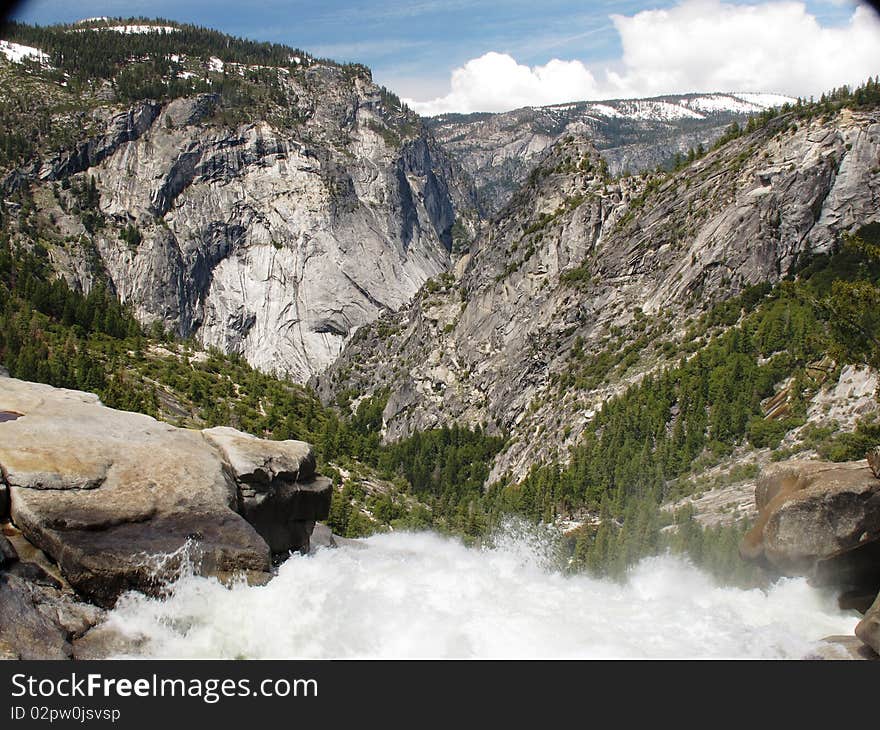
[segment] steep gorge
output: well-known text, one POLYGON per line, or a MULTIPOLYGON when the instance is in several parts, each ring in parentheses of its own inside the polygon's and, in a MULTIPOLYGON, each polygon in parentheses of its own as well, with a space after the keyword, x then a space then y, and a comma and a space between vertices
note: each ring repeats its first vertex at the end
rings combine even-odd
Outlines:
POLYGON ((390 394, 384 415, 386 439, 391 440, 453 420, 484 424, 511 437, 511 446, 499 456, 490 481, 507 472, 520 479, 534 463, 565 454, 599 407, 612 395, 676 358, 661 350, 662 341, 681 344, 692 319, 715 303, 763 282, 777 283, 811 255, 832 250, 841 234, 880 218, 880 118, 875 111, 842 110, 831 115, 782 115, 756 131, 737 138, 677 173, 612 180, 602 175, 598 154, 590 141, 570 135, 551 148, 524 186, 449 276, 426 288, 411 308, 383 318, 361 331, 317 385, 326 398, 347 390, 366 394, 386 388, 390 394), (618 351, 638 340, 634 357, 601 385, 561 391, 551 386, 572 368, 574 350, 598 357, 609 350, 618 351))

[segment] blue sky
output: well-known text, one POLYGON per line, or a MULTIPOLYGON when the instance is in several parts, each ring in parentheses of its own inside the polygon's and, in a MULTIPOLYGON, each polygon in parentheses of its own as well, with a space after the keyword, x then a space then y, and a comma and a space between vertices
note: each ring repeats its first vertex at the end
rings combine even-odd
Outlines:
MULTIPOLYGON (((203 25, 253 39, 283 42, 322 56, 365 63, 373 69, 375 79, 410 99, 422 102, 449 94, 452 71, 491 52, 508 56, 518 64, 534 70, 555 59, 578 62, 596 76, 596 86, 582 89, 599 93, 620 89, 621 95, 656 90, 661 83, 606 84, 606 73, 627 67, 621 29, 610 17, 615 14, 629 19, 646 10, 671 9, 682 4, 677 0, 624 0, 620 2, 573 2, 569 0, 504 0, 385 0, 370 2, 351 0, 326 0, 317 3, 298 0, 256 0, 252 2, 220 2, 216 0, 80 0, 24 0, 13 14, 16 19, 43 24, 103 15, 163 17, 203 25)), ((804 0, 804 10, 822 29, 845 28, 853 15, 856 4, 842 0, 804 0)), ((762 0, 732 1, 725 4, 743 8, 770 5, 762 0)), ((687 74, 679 74, 665 83, 687 83, 687 74)), ((792 88, 777 91, 801 93, 793 82, 792 88)), ((633 25, 632 43, 639 42, 633 25)), ((492 73, 504 73, 498 63, 492 73)), ((699 6, 704 0, 686 0, 699 6)), ((719 0, 705 0, 706 7, 719 0)))

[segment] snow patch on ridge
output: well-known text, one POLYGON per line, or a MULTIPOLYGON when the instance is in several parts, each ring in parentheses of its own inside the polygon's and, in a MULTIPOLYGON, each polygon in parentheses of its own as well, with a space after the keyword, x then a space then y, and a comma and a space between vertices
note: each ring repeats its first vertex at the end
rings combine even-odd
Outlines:
MULTIPOLYGON (((170 26, 146 25, 119 25, 115 26, 101 26, 72 29, 76 32, 99 31, 112 31, 127 34, 166 33, 179 32, 178 28, 170 26)), ((84 20, 79 23, 89 22, 84 20)))
POLYGON ((47 65, 49 58, 48 54, 36 48, 4 40, 0 40, 0 52, 9 60, 13 62, 19 63, 26 59, 34 60, 47 65))
POLYGON ((687 118, 696 119, 705 119, 705 115, 677 104, 661 101, 636 100, 621 102, 618 108, 622 115, 632 119, 649 120, 661 120, 668 121, 687 118))
POLYGON ((765 109, 772 107, 781 106, 786 103, 795 103, 796 99, 792 97, 779 94, 761 93, 741 92, 730 95, 746 102, 757 105, 765 109))

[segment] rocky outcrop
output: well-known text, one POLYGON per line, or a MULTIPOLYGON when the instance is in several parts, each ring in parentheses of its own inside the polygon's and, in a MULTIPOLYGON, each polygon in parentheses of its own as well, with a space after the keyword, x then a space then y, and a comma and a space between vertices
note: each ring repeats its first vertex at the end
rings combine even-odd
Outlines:
MULTIPOLYGON (((118 114, 111 116, 107 121, 105 134, 83 141, 74 151, 61 153, 43 163, 38 174, 38 179, 51 181, 59 180, 98 165, 127 143, 137 140, 149 129, 159 114, 161 106, 158 102, 148 101, 138 104, 118 114)), ((205 95, 213 98, 217 95, 205 95)))
MULTIPOLYGON (((102 612, 99 608, 82 602, 65 582, 49 574, 45 560, 40 561, 30 549, 28 554, 20 557, 14 545, 6 535, 0 534, 0 659, 62 659, 71 657, 73 642, 101 619, 102 612)), ((20 544, 24 541, 15 531, 7 526, 6 530, 17 537, 20 544)))
POLYGON ((307 548, 313 522, 328 515, 330 484, 314 475, 314 458, 309 447, 301 442, 270 442, 225 428, 208 433, 172 427, 143 415, 104 408, 93 395, 5 378, 0 379, 0 406, 23 414, 17 420, 0 423, 0 465, 9 488, 12 520, 26 538, 57 562, 65 579, 80 594, 100 605, 111 605, 124 590, 157 591, 185 566, 203 574, 224 578, 232 574, 247 574, 258 580, 271 569, 271 553, 307 548), (258 516, 253 526, 246 518, 249 514, 258 516))
MULTIPOLYGON (((875 658, 880 647, 880 482, 864 461, 840 463, 799 460, 792 460, 765 468, 756 486, 755 499, 759 512, 757 520, 740 544, 740 554, 745 559, 758 562, 778 573, 808 576, 812 584, 836 587, 840 592, 839 603, 842 609, 855 609, 866 613, 855 632, 863 647, 849 639, 831 643, 842 645, 848 658, 875 658)), ((822 654, 820 658, 836 658, 822 654)))
POLYGON ((268 544, 273 554, 285 555, 293 550, 309 553, 311 535, 316 521, 326 519, 329 515, 332 486, 330 478, 315 476, 315 457, 309 445, 299 441, 269 442, 227 427, 219 427, 203 431, 205 437, 219 449, 239 486, 240 512, 268 544))
MULTIPOLYGON (((865 462, 834 463, 815 461, 795 460, 767 467, 759 480, 754 494, 759 513, 756 523, 742 541, 740 552, 745 559, 763 560, 780 572, 793 575, 814 574, 818 563, 867 544, 880 537, 880 482, 873 475, 865 462)), ((822 572, 830 577, 832 573, 826 569, 822 572)))
POLYGON ((0 534, 0 569, 4 569, 18 561, 18 555, 14 547, 4 535, 0 534))

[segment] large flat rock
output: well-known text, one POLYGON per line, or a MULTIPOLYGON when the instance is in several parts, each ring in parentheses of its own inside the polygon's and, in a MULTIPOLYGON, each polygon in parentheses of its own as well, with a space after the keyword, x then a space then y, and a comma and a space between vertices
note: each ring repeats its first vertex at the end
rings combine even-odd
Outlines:
POLYGON ((307 481, 315 475, 316 460, 311 446, 307 443, 295 440, 275 441, 267 441, 229 427, 215 427, 202 432, 208 440, 220 449, 238 481, 249 484, 266 485, 276 480, 285 481, 307 481))
POLYGON ((29 541, 51 555, 75 590, 102 605, 110 605, 125 589, 152 591, 175 574, 184 558, 192 558, 196 570, 206 574, 269 570, 270 562, 269 546, 237 511, 239 490, 220 454, 199 431, 175 428, 147 416, 106 408, 92 395, 6 378, 0 380, 0 409, 21 413, 21 417, 0 423, 0 464, 9 490, 11 519, 29 541))

